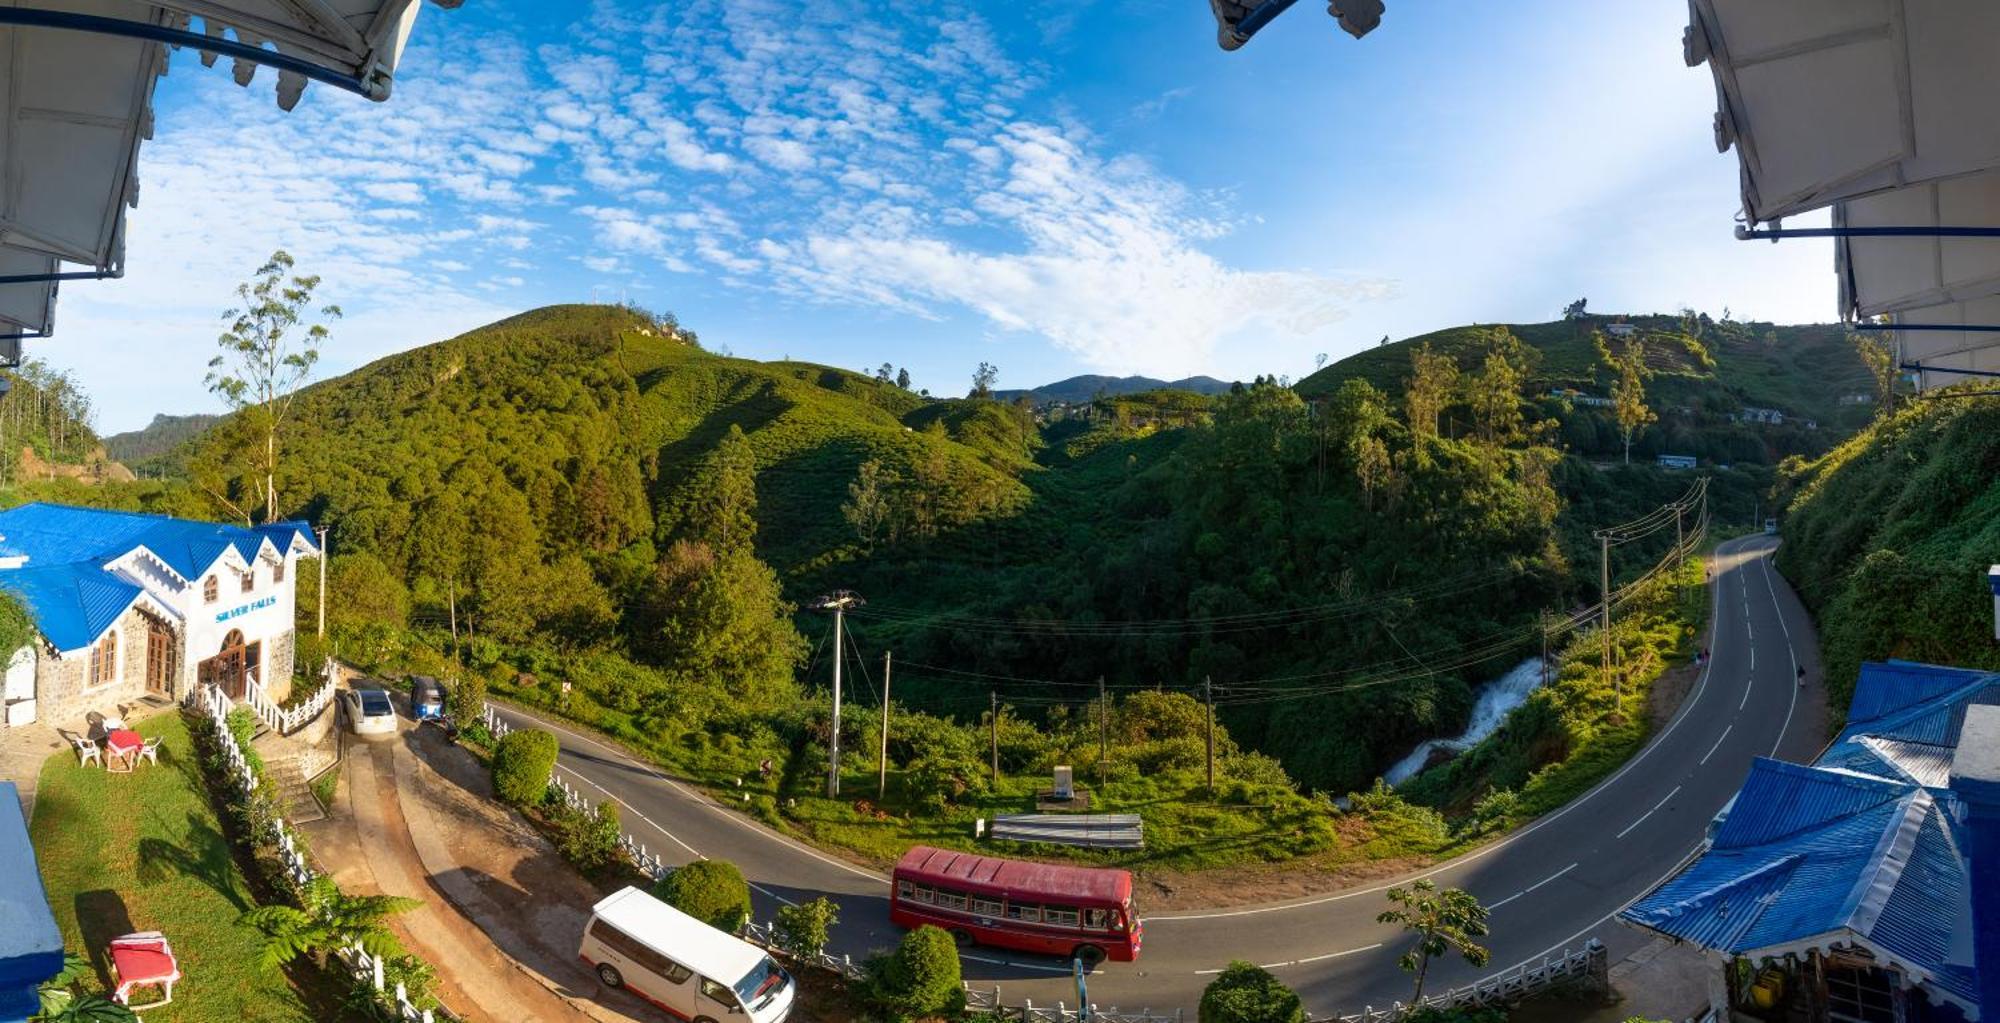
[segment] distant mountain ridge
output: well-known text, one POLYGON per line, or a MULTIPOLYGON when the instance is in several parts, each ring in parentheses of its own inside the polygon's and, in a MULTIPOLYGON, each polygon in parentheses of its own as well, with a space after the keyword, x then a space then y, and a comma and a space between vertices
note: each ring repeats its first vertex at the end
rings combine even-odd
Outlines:
POLYGON ((224 417, 217 414, 201 414, 175 415, 160 413, 143 429, 119 433, 103 438, 105 449, 111 459, 129 465, 142 462, 164 455, 181 444, 203 433, 224 417))
POLYGON ((1087 402, 1099 396, 1116 396, 1160 389, 1179 389, 1206 395, 1224 394, 1232 386, 1231 382, 1203 375, 1168 381, 1142 376, 1113 377, 1086 374, 1027 389, 999 390, 993 393, 998 400, 1012 401, 1025 396, 1033 401, 1087 402))

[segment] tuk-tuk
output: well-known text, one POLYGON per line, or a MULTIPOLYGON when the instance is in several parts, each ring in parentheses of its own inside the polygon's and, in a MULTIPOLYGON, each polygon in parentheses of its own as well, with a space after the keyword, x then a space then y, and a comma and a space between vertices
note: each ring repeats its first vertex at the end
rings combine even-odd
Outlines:
POLYGON ((428 676, 416 676, 412 678, 411 699, 412 717, 420 723, 426 721, 442 721, 445 717, 445 693, 443 685, 435 678, 428 676))

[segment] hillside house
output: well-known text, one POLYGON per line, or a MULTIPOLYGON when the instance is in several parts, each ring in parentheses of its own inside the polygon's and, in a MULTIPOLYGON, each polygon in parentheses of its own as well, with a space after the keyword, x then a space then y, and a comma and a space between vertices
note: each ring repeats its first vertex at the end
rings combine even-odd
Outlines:
POLYGON ((1697 456, 1689 455, 1663 454, 1657 455, 1657 464, 1663 468, 1682 470, 1697 468, 1697 456))
POLYGON ((38 641, 6 654, 4 726, 81 720, 89 711, 104 712, 148 698, 177 699, 198 683, 215 683, 233 699, 244 699, 251 686, 278 700, 288 692, 294 661, 294 569, 299 559, 319 556, 309 527, 299 521, 247 528, 143 514, 38 503, 0 511, 0 585, 22 600, 34 623, 38 641))
POLYGON ((1605 325, 1604 332, 1614 338, 1630 338, 1636 336, 1638 328, 1635 324, 1619 322, 1605 325))
POLYGON ((1624 922, 1705 948, 1713 963, 1709 999, 1717 1020, 1750 1021, 1953 1023, 1978 1018, 1981 996, 2000 976, 2000 705, 2000 674, 1903 662, 1865 664, 1854 693, 1846 728, 1810 766, 1759 758, 1738 794, 1710 826, 1705 852, 1621 913, 1624 922))
POLYGON ((1784 412, 1775 408, 1744 407, 1732 416, 1733 421, 1771 425, 1781 425, 1785 422, 1786 416, 1784 412))
POLYGON ((1615 404, 1613 399, 1589 394, 1572 388, 1553 388, 1546 394, 1548 398, 1567 402, 1574 406, 1589 407, 1611 407, 1615 404))

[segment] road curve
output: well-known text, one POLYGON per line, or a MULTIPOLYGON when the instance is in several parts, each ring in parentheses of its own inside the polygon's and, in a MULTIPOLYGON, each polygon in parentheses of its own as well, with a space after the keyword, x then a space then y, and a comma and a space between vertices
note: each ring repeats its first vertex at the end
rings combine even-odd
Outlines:
MULTIPOLYGON (((1429 987, 1438 990, 1597 937, 1619 958, 1645 939, 1611 920, 1617 911, 1671 872, 1698 847, 1706 824, 1738 789, 1754 756, 1809 759, 1820 747, 1818 650, 1809 618, 1786 582, 1769 566, 1776 538, 1754 535, 1723 544, 1716 552, 1710 663, 1673 719, 1624 767, 1578 800, 1501 840, 1441 865, 1383 883, 1271 905, 1147 916, 1145 951, 1137 964, 1105 964, 1090 980, 1090 1000, 1104 1007, 1194 1008, 1210 975, 1235 958, 1265 966, 1298 991, 1314 1014, 1351 1011, 1408 995, 1408 980, 1394 963, 1406 945, 1398 931, 1375 922, 1384 888, 1422 876, 1469 890, 1491 909, 1491 964, 1477 971, 1457 960, 1433 965, 1429 987), (1800 666, 1807 670, 1808 689, 1794 682, 1800 666)), ((842 906, 834 951, 860 955, 895 943, 899 931, 888 921, 885 878, 772 832, 700 792, 570 726, 498 707, 511 722, 553 730, 561 742, 560 775, 597 799, 614 798, 623 806, 628 829, 672 863, 707 855, 736 862, 754 885, 758 917, 767 919, 779 903, 828 894, 842 906)), ((1001 985, 1009 1001, 1076 999, 1065 963, 980 947, 965 956, 968 982, 1001 985)))

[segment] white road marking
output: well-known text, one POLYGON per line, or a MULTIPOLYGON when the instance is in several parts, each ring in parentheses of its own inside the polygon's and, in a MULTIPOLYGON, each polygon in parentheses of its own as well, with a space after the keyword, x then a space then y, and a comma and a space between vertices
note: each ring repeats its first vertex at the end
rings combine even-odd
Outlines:
POLYGON ((1754 677, 1746 677, 1746 683, 1742 699, 1739 703, 1739 711, 1743 710, 1747 705, 1748 698, 1754 687, 1754 677))
POLYGON ((961 953, 960 959, 1021 969, 1028 969, 1063 974, 1072 973, 1072 968, 1068 966, 1055 966, 1046 964, 1014 962, 981 956, 961 953))
POLYGON ((726 808, 690 790, 641 761, 592 738, 547 720, 538 714, 504 704, 498 704, 502 710, 535 721, 540 725, 587 743, 639 769, 641 773, 664 783, 692 801, 720 815, 725 819, 764 838, 834 867, 870 880, 886 884, 886 877, 827 856, 788 839, 739 816, 726 808))
MULTIPOLYGON (((1786 640, 1787 649, 1793 669, 1794 677, 1798 675, 1799 670, 1796 653, 1786 624, 1782 607, 1775 595, 1775 589, 1770 577, 1769 557, 1763 559, 1763 573, 1767 589, 1786 640)), ((1776 754, 1778 748, 1781 744, 1795 713, 1798 692, 1804 686, 1795 685, 1791 687, 1791 697, 1786 717, 1772 748, 1772 756, 1776 754)))
MULTIPOLYGON (((1367 946, 1292 960, 1258 965, 1260 969, 1273 969, 1317 962, 1381 948, 1383 944, 1378 942, 1367 946)), ((1224 968, 1216 968, 1194 971, 1196 975, 1212 975, 1222 973, 1224 968)))
POLYGON ((1628 833, 1634 829, 1656 812, 1677 794, 1682 786, 1677 786, 1652 808, 1615 836, 1615 838, 1622 839, 1628 833))
POLYGON ((639 810, 572 768, 559 764, 556 769, 566 771, 580 781, 603 794, 638 818, 655 829, 696 858, 705 858, 700 852, 639 810))
POLYGON ((1702 758, 1699 764, 1705 765, 1708 761, 1716 752, 1733 729, 1733 724, 1725 727, 1725 729, 1709 752, 1702 758))
MULTIPOLYGON (((1326 895, 1296 902, 1215 912, 1146 916, 1147 923, 1208 920, 1294 910, 1382 892, 1394 886, 1429 877, 1469 864, 1500 850, 1567 814, 1604 791, 1651 756, 1694 710, 1705 692, 1714 660, 1712 655, 1708 665, 1704 666, 1696 687, 1667 726, 1642 750, 1617 771, 1581 796, 1554 812, 1501 840, 1427 871, 1369 888, 1326 895)), ((1726 585, 1715 585, 1712 596, 1712 621, 1719 622, 1721 595, 1726 585)), ((1735 562, 1721 571, 1735 572, 1735 562)))
POLYGON ((1489 911, 1500 907, 1522 897, 1559 878, 1575 868, 1579 863, 1573 863, 1545 879, 1513 895, 1492 904, 1487 907, 1489 911))

